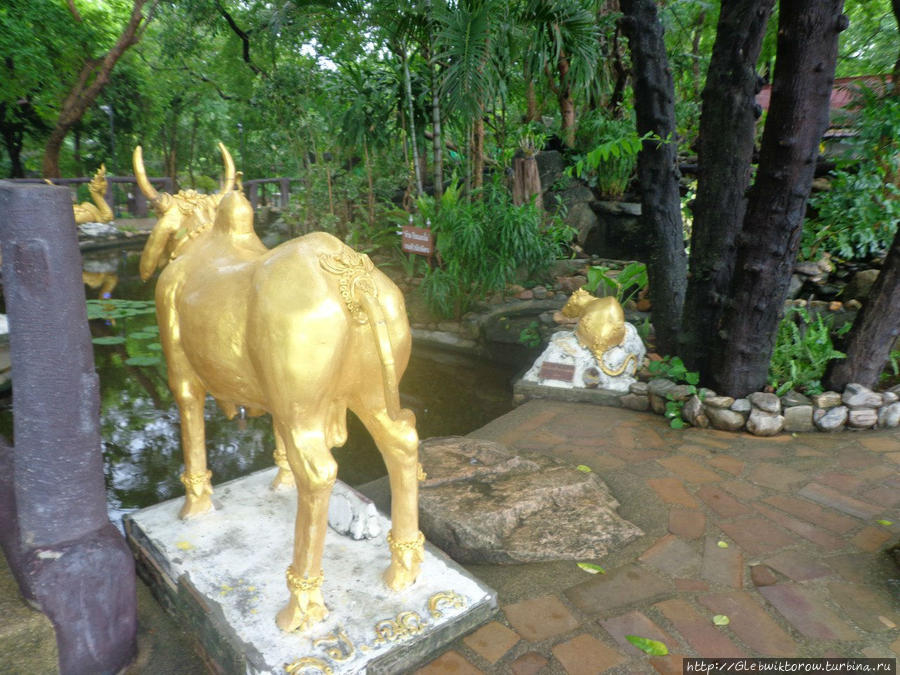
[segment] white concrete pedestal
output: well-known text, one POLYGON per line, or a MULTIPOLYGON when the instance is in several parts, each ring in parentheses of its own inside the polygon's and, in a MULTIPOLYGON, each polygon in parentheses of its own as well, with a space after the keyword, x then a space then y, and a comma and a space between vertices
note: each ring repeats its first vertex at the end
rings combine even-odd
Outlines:
POLYGON ((389 591, 380 577, 390 562, 385 537, 391 522, 379 513, 381 534, 373 539, 352 540, 329 529, 325 544, 323 594, 331 615, 308 633, 282 633, 275 624, 275 615, 289 598, 284 575, 290 561, 297 493, 293 490, 270 491, 269 486, 276 472, 274 468, 214 487, 214 513, 184 522, 177 518, 182 499, 168 501, 125 516, 126 532, 141 571, 162 603, 196 635, 211 661, 225 673, 395 673, 408 670, 425 661, 447 643, 485 622, 496 610, 496 594, 428 543, 419 581, 398 594, 389 591))

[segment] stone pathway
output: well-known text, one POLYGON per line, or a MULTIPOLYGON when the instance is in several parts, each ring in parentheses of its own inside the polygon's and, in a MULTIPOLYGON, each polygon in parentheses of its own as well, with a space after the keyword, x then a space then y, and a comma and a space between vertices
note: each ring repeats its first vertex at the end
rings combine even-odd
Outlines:
POLYGON ((551 401, 531 401, 470 435, 502 442, 514 449, 537 451, 592 468, 602 477, 621 504, 619 514, 643 529, 647 535, 598 561, 607 573, 590 575, 571 561, 513 566, 468 566, 469 570, 498 591, 500 611, 494 620, 456 642, 417 672, 424 674, 511 673, 515 674, 682 673, 682 656, 898 657, 900 648, 900 571, 884 551, 900 534, 900 430, 783 435, 767 438, 702 429, 670 430, 662 417, 621 409, 551 401), (626 634, 663 641, 670 655, 652 658, 629 644, 626 634), (731 622, 722 628, 713 624, 713 615, 726 615, 731 622))

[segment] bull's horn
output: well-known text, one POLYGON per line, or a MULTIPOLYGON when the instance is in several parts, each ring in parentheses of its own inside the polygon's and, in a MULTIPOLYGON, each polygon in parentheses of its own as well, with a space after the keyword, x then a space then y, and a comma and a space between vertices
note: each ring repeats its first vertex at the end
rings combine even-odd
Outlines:
POLYGON ((222 155, 225 168, 224 184, 222 190, 223 194, 231 191, 234 189, 236 172, 234 162, 230 154, 223 143, 219 141, 218 146, 222 155))
POLYGON ((142 155, 142 150, 141 146, 136 146, 133 155, 133 167, 136 181, 140 189, 147 199, 153 202, 159 200, 159 195, 148 179, 145 170, 142 155))

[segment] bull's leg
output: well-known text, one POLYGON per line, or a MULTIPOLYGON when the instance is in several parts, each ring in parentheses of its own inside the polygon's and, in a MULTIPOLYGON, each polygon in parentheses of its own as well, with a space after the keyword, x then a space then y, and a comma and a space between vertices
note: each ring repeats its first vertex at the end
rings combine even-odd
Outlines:
POLYGON ((277 428, 274 431, 276 447, 273 456, 275 464, 278 468, 278 472, 271 485, 271 489, 275 490, 284 487, 294 487, 295 483, 292 471, 287 459, 287 455, 285 443, 277 428))
POLYGON ((424 537, 418 528, 418 441, 414 414, 409 409, 402 409, 396 420, 392 419, 385 409, 375 412, 354 409, 357 414, 369 430, 383 456, 389 475, 392 504, 391 508, 392 528, 387 538, 391 553, 391 563, 384 575, 384 580, 392 590, 400 590, 412 584, 418 576, 420 565, 424 558, 424 537))
POLYGON ((180 479, 186 489, 185 502, 178 517, 185 519, 205 513, 213 509, 212 498, 211 472, 207 468, 207 461, 205 445, 204 403, 205 399, 205 391, 199 382, 173 382, 170 377, 170 385, 180 412, 182 448, 184 457, 185 470, 180 479))
POLYGON ((337 465, 326 444, 321 426, 315 430, 296 429, 288 430, 279 424, 279 430, 286 443, 287 458, 298 488, 297 505, 292 562, 286 574, 291 597, 288 603, 278 614, 276 623, 283 631, 305 630, 325 618, 328 614, 321 591, 323 576, 321 565, 327 526, 328 502, 337 474, 337 465))

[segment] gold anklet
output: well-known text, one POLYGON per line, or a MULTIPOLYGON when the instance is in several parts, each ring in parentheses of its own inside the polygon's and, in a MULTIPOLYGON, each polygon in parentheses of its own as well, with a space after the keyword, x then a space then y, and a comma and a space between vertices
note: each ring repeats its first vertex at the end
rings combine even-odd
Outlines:
POLYGON ((208 485, 212 475, 211 469, 204 472, 191 473, 183 472, 180 477, 180 482, 189 490, 208 485))
POLYGON ((425 540, 424 534, 420 531, 419 531, 415 540, 403 542, 398 542, 393 539, 392 530, 387 533, 387 542, 392 552, 401 553, 408 551, 420 552, 423 549, 425 540))
POLYGON ((286 570, 287 585, 291 591, 306 592, 316 590, 321 587, 324 580, 324 574, 322 571, 318 576, 310 577, 301 577, 295 573, 292 564, 286 570))

